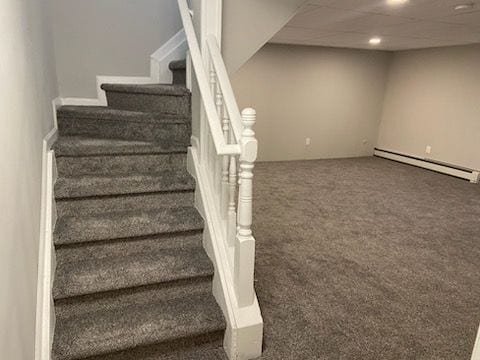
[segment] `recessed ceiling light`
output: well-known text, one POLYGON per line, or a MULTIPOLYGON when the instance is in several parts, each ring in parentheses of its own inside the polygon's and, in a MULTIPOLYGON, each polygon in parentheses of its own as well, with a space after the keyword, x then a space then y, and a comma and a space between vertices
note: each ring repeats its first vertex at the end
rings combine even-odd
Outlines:
POLYGON ((397 6, 405 4, 409 2, 409 0, 386 0, 386 3, 391 6, 397 6))
POLYGON ((370 45, 379 45, 382 41, 383 40, 379 37, 374 37, 370 39, 369 42, 370 45))
POLYGON ((468 3, 464 4, 460 4, 455 6, 454 9, 456 11, 460 11, 469 10, 473 8, 475 4, 473 3, 468 3))

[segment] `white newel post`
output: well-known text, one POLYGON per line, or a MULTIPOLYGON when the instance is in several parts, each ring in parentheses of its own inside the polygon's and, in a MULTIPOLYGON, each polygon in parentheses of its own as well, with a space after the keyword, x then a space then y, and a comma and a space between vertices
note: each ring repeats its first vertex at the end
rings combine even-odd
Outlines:
POLYGON ((239 187, 238 224, 235 248, 235 262, 234 271, 237 299, 240 307, 250 306, 254 300, 254 274, 255 242, 251 228, 252 222, 253 174, 254 162, 257 156, 257 141, 253 129, 256 119, 256 113, 254 109, 248 108, 242 111, 242 123, 243 127, 242 136, 240 143, 241 148, 240 163, 241 172, 239 176, 241 180, 239 187))

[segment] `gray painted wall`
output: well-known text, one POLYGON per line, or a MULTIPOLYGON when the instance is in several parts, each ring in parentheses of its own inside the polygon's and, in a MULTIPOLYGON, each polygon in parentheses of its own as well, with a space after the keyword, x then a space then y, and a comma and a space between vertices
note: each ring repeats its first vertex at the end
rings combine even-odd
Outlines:
POLYGON ((238 69, 265 44, 295 15, 306 0, 223 0, 223 15, 222 52, 229 72, 233 73, 238 69))
POLYGON ((232 76, 233 84, 240 107, 252 106, 257 110, 258 118, 256 129, 259 145, 259 159, 264 161, 348 157, 371 155, 376 144, 387 76, 390 54, 385 52, 268 44, 264 47, 238 71, 232 76), (311 137, 311 146, 305 146, 306 137, 311 137))
POLYGON ((427 157, 444 162, 476 169, 480 169, 480 44, 474 45, 399 52, 394 55, 389 74, 388 83, 378 141, 378 147, 422 157, 427 157), (427 155, 425 151, 427 144, 433 148, 431 154, 427 155))
POLYGON ((53 8, 53 23, 57 69, 61 97, 96 97, 96 75, 133 76, 150 76, 150 55, 182 28, 176 0, 101 0, 89 1, 67 0, 50 0, 53 8))
POLYGON ((2 359, 29 360, 34 359, 34 352, 38 253, 39 247, 42 169, 42 139, 53 126, 52 101, 57 95, 55 68, 52 37, 47 25, 48 5, 46 0, 1 0, 0 5, 0 39, 1 49, 0 72, 0 121, 1 125, 0 138, 1 147, 0 174, 0 201, 2 212, 0 219, 0 227, 2 231, 0 251, 0 350, 2 359))

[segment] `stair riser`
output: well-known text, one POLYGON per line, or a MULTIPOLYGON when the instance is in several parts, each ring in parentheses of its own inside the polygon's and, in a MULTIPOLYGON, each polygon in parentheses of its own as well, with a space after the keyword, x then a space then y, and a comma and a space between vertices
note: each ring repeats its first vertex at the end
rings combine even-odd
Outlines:
POLYGON ((223 345, 224 331, 218 331, 210 333, 166 343, 138 347, 120 352, 97 356, 84 359, 82 360, 174 360, 218 360, 223 359, 228 360, 222 349, 223 345))
POLYGON ((182 192, 173 192, 133 195, 115 196, 87 198, 67 200, 57 200, 56 204, 57 212, 59 217, 71 215, 92 214, 116 211, 149 210, 155 209, 160 207, 189 206, 193 205, 194 199, 194 195, 193 191, 184 191, 182 192))
POLYGON ((164 154, 142 155, 126 155, 114 156, 110 155, 102 156, 70 157, 57 157, 58 176, 62 177, 86 175, 126 175, 138 173, 148 173, 171 169, 177 169, 184 170, 186 167, 186 156, 183 152, 178 154, 164 154))
MULTIPOLYGON (((208 277, 213 276, 213 270, 210 264, 203 263, 184 272, 172 261, 163 264, 147 265, 149 268, 138 268, 133 273, 130 269, 127 273, 120 268, 110 269, 105 269, 101 272, 90 272, 86 277, 84 273, 79 277, 71 277, 67 278, 61 275, 62 269, 57 264, 57 272, 61 272, 55 277, 52 294, 55 300, 60 299, 87 295, 111 291, 118 289, 124 289, 158 283, 162 284, 190 279, 208 277), (165 276, 160 279, 152 272, 161 272, 165 276), (104 276, 111 278, 114 276, 117 280, 105 282, 104 276)), ((152 254, 139 254, 144 258, 152 254)), ((200 247, 197 251, 203 251, 200 247)), ((179 252, 179 249, 174 250, 179 252)))
POLYGON ((179 70, 172 70, 173 78, 173 84, 178 85, 186 85, 186 70, 182 69, 177 69, 179 70))
POLYGON ((188 207, 176 207, 168 209, 158 209, 158 211, 142 212, 119 218, 113 213, 102 217, 93 215, 88 217, 83 221, 76 221, 77 217, 65 217, 57 219, 54 235, 54 244, 59 245, 132 238, 151 236, 162 234, 196 231, 203 229, 203 220, 195 209, 188 207))
POLYGON ((106 91, 107 100, 108 106, 115 109, 145 112, 154 112, 172 114, 184 116, 191 116, 191 107, 190 94, 180 96, 164 95, 158 95, 135 93, 130 93, 106 91))
POLYGON ((58 121, 59 129, 59 133, 63 136, 74 136, 97 137, 125 140, 138 141, 160 142, 166 146, 171 145, 188 146, 190 141, 191 129, 190 122, 182 122, 174 123, 121 121, 117 120, 102 120, 78 117, 59 117, 58 121))
POLYGON ((186 297, 198 294, 209 294, 212 290, 212 276, 203 277, 174 282, 141 287, 131 288, 115 291, 100 293, 78 297, 55 300, 55 314, 58 320, 65 319, 70 317, 98 311, 107 311, 111 309, 120 308, 132 305, 142 305, 149 302, 158 301, 186 297))

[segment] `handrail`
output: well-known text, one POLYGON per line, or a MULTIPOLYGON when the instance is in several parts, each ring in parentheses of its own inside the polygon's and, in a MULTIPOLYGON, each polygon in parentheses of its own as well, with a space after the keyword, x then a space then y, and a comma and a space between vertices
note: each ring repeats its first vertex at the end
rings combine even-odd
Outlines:
POLYGON ((207 43, 213 65, 215 69, 219 85, 223 94, 223 99, 228 112, 235 139, 238 141, 241 139, 242 121, 239 109, 235 97, 227 71, 218 45, 217 39, 212 35, 208 36, 207 43))
POLYGON ((253 198, 253 172, 258 146, 253 128, 256 121, 256 111, 251 108, 246 108, 240 113, 220 50, 215 36, 206 36, 204 53, 201 52, 186 0, 177 0, 190 52, 190 61, 193 65, 207 118, 200 117, 200 131, 194 147, 200 150, 199 166, 202 171, 199 177, 205 180, 205 187, 214 205, 207 213, 218 219, 212 222, 220 235, 219 242, 228 255, 229 270, 233 284, 237 306, 241 308, 252 306, 255 302, 254 277, 255 239, 252 232, 253 198))
POLYGON ((191 59, 195 72, 199 88, 207 117, 207 119, 217 154, 222 155, 232 155, 241 153, 241 147, 237 144, 227 144, 222 131, 220 119, 217 113, 214 99, 209 87, 208 78, 204 67, 201 53, 188 6, 186 0, 178 0, 179 8, 190 52, 191 59))

